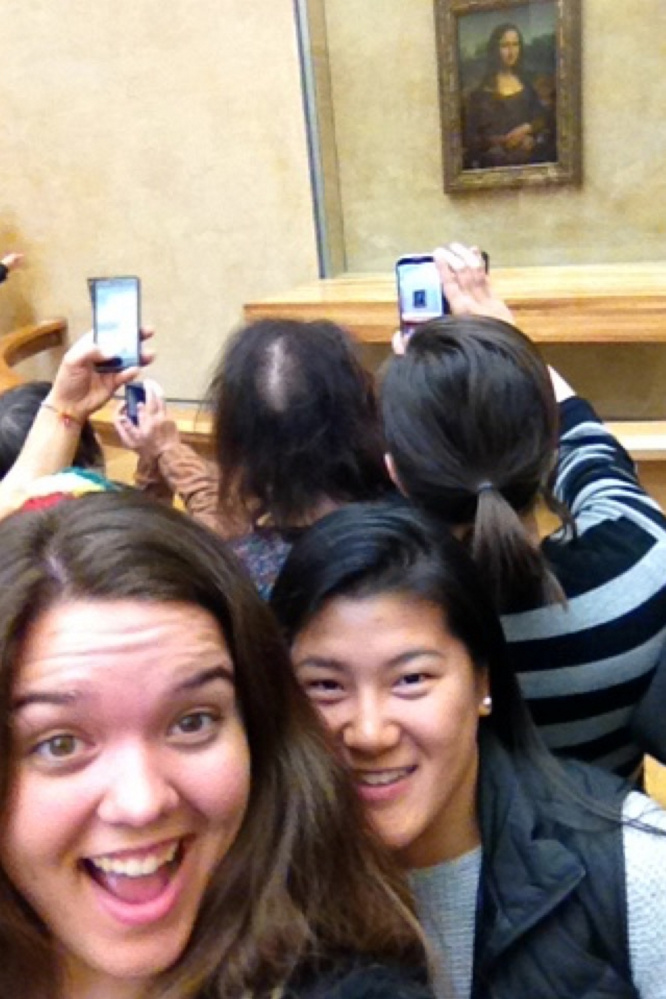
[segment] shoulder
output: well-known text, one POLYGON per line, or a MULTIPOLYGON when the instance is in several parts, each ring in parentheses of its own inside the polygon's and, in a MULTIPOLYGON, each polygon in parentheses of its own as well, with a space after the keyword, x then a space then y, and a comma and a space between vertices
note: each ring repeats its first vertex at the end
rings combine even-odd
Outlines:
POLYGON ((229 543, 236 555, 244 564, 260 594, 263 598, 267 599, 277 576, 292 546, 278 531, 271 529, 259 529, 241 537, 232 539, 229 543))
POLYGON ((301 982, 287 989, 284 999, 432 999, 432 993, 426 983, 425 970, 419 971, 402 965, 375 963, 358 961, 353 963, 344 962, 320 975, 310 974, 301 982))
MULTIPOLYGON (((640 862, 641 866, 651 865, 658 856, 662 870, 664 887, 666 892, 666 812, 656 801, 642 793, 633 790, 625 798, 622 809, 624 850, 628 865, 627 872, 628 880, 630 873, 629 864, 633 868, 640 862)), ((656 870, 651 873, 656 875, 656 870)))

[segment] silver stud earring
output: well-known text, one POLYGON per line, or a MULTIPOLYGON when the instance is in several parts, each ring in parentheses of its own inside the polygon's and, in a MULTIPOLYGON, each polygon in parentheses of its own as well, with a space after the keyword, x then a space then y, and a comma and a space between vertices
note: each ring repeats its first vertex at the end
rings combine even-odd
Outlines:
POLYGON ((482 707, 489 712, 492 710, 492 698, 490 695, 486 695, 482 700, 482 707))

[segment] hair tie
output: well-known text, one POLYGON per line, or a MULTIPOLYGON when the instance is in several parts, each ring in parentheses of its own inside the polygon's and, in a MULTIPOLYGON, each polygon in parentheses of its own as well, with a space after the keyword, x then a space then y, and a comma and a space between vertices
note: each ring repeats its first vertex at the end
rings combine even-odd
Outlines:
POLYGON ((487 480, 482 482, 477 486, 476 491, 477 496, 484 492, 491 491, 495 491, 496 487, 492 482, 487 480))

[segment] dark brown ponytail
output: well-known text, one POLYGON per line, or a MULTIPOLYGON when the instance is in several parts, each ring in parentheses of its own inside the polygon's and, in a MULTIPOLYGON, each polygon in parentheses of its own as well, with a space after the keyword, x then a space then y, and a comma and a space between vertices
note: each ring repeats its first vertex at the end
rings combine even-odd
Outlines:
POLYGON ((551 489, 558 442, 558 409, 548 370, 533 344, 515 326, 487 317, 449 317, 426 324, 411 338, 405 356, 391 359, 382 382, 382 406, 386 439, 403 491, 418 505, 442 519, 466 540, 494 595, 500 612, 562 600, 564 596, 524 518, 533 512, 540 498, 568 524, 570 515, 554 497, 551 489))
POLYGON ((548 568, 539 545, 526 528, 519 515, 496 488, 484 488, 478 492, 476 515, 469 539, 471 553, 475 561, 483 570, 489 588, 499 612, 540 604, 564 602, 564 593, 558 581, 548 568))

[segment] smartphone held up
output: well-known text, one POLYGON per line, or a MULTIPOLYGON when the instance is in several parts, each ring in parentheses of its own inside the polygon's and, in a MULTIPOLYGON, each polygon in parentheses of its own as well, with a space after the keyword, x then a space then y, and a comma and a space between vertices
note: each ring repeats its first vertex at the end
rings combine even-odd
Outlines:
POLYGON ((91 278, 88 283, 93 307, 93 326, 95 342, 109 355, 109 360, 97 365, 98 371, 117 372, 140 364, 140 283, 139 278, 132 276, 105 278, 91 278))
POLYGON ((144 384, 140 382, 130 382, 125 385, 125 404, 128 419, 136 426, 138 426, 139 418, 139 414, 138 405, 146 403, 146 392, 144 384))
MULTIPOLYGON (((413 254, 400 257, 396 263, 396 273, 401 337, 405 340, 421 325, 433 319, 450 314, 450 305, 444 293, 438 268, 433 254, 413 254)), ((487 273, 489 266, 489 255, 484 251, 477 251, 487 273)))
POLYGON ((396 264, 396 273, 399 307, 400 329, 404 338, 410 336, 418 326, 430 320, 446 314, 450 311, 442 289, 439 273, 433 256, 428 254, 415 254, 400 257, 396 264))

